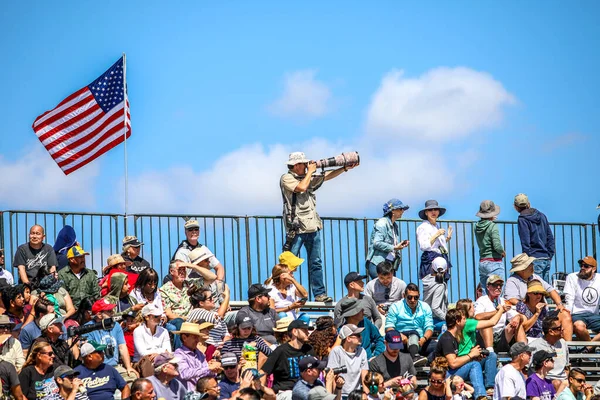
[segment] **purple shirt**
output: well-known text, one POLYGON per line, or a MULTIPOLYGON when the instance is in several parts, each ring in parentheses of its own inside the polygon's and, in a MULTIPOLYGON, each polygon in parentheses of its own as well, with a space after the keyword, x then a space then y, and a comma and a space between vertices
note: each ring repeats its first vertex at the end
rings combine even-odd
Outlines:
POLYGON ((526 380, 526 392, 528 398, 538 397, 542 400, 552 400, 556 392, 553 385, 551 380, 547 379, 543 379, 539 377, 535 372, 526 380))
POLYGON ((204 354, 197 349, 193 351, 184 346, 174 351, 174 356, 180 359, 178 366, 179 376, 177 379, 186 387, 188 391, 195 391, 195 385, 200 378, 207 376, 213 376, 214 374, 208 369, 208 363, 204 354))

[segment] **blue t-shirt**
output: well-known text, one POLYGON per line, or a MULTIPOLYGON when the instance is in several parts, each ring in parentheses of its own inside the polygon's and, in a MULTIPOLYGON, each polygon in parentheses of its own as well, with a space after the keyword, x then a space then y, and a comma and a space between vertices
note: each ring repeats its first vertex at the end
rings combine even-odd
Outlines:
POLYGON ((26 350, 30 348, 34 340, 41 336, 41 331, 37 323, 35 321, 26 325, 21 329, 19 336, 19 340, 21 344, 23 350, 26 350))
POLYGON ((543 379, 539 377, 535 372, 526 379, 526 392, 528 398, 533 397, 538 397, 542 400, 552 400, 556 392, 552 383, 551 379, 543 379))
POLYGON ((93 370, 89 369, 83 365, 79 365, 74 370, 80 372, 79 380, 80 378, 82 380, 87 390, 87 394, 90 400, 99 400, 112 399, 117 389, 121 390, 125 387, 126 383, 116 369, 103 363, 97 369, 93 370))
MULTIPOLYGON (((109 331, 101 329, 89 333, 82 336, 89 341, 94 341, 100 344, 104 344, 108 348, 104 351, 105 357, 105 364, 115 367, 118 363, 119 357, 119 345, 125 344, 124 333, 119 323, 115 323, 114 327, 109 331)), ((84 325, 89 325, 94 323, 94 321, 90 321, 84 325)))
POLYGON ((233 392, 239 389, 240 385, 240 382, 236 383, 232 382, 225 377, 224 377, 219 384, 220 390, 220 399, 222 400, 231 398, 233 392))

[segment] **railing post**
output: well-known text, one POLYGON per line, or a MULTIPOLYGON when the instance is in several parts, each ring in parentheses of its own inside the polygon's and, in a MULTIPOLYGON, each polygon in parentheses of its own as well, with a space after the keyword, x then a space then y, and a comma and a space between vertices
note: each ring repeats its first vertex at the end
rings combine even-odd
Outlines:
MULTIPOLYGON (((248 273, 248 285, 250 286, 252 283, 252 269, 250 243, 250 241, 249 216, 244 216, 245 226, 246 249, 246 258, 248 273)), ((240 294, 243 294, 242 289, 240 286, 240 294)), ((238 248, 240 245, 238 237, 238 248)), ((240 281, 241 283, 241 278, 240 281)))

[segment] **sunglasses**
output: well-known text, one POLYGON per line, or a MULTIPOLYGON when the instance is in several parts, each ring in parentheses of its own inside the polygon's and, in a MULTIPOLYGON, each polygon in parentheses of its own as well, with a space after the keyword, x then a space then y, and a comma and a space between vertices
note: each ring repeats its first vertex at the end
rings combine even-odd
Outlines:
POLYGON ((189 231, 187 232, 199 231, 199 228, 190 228, 186 230, 189 231))
POLYGON ((0 330, 11 330, 11 326, 7 325, 0 325, 0 330))
POLYGON ((223 369, 226 370, 231 369, 235 369, 236 367, 236 365, 232 365, 234 366, 223 366, 223 369))
POLYGON ((440 384, 444 382, 444 380, 442 380, 430 379, 430 382, 434 384, 440 384))
POLYGON ((572 378, 575 380, 579 383, 582 384, 582 383, 586 383, 586 379, 584 378, 572 378))
POLYGON ((548 330, 557 331, 562 331, 563 329, 563 327, 562 326, 558 326, 556 327, 552 327, 548 330))
POLYGON ((420 295, 413 296, 409 295, 405 297, 408 299, 406 300, 418 300, 420 297, 420 295))
POLYGON ((503 286, 503 284, 501 283, 497 284, 490 284, 487 286, 495 288, 496 289, 501 289, 503 286))
POLYGON ((581 268, 593 268, 594 266, 584 263, 581 263, 581 268))
POLYGON ((384 292, 384 296, 385 300, 389 300, 391 291, 391 287, 387 287, 384 292))
POLYGON ((49 351, 51 352, 39 352, 39 354, 45 354, 43 355, 53 356, 55 355, 53 351, 49 351))

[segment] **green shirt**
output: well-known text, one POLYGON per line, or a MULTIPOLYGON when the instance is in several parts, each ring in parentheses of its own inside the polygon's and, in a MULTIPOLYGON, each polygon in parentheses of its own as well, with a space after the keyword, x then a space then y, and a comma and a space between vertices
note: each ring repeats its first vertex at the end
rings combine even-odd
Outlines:
POLYGON ((78 309, 82 300, 85 298, 89 298, 92 303, 100 298, 100 287, 98 281, 97 274, 92 270, 84 268, 81 273, 81 277, 79 278, 73 273, 69 266, 68 266, 58 271, 59 279, 63 280, 65 284, 65 288, 70 294, 74 307, 78 309))
POLYGON ((465 325, 463 329, 463 339, 459 342, 458 351, 458 357, 462 356, 467 355, 470 351, 476 344, 476 335, 477 325, 478 321, 474 319, 468 318, 465 325))

